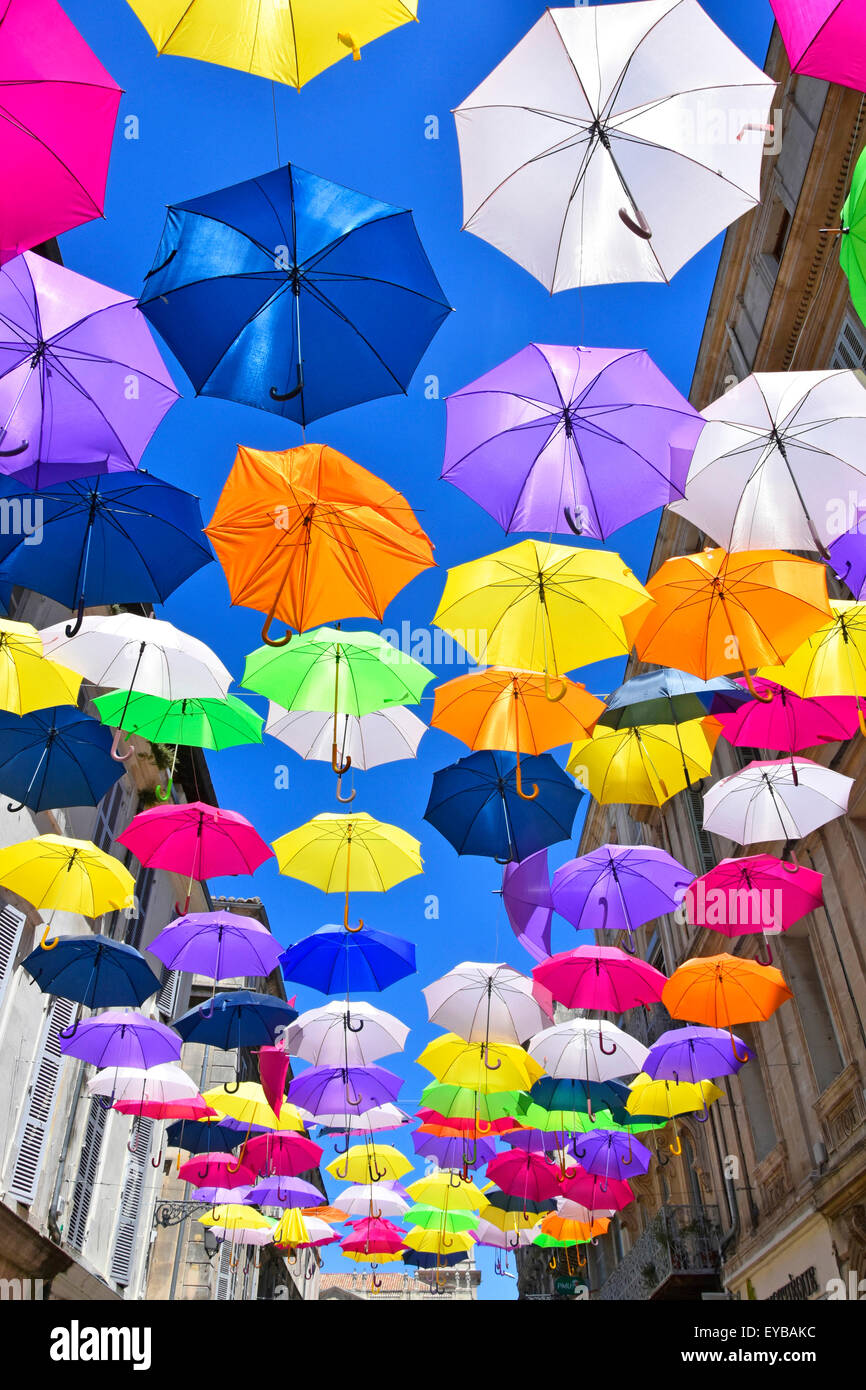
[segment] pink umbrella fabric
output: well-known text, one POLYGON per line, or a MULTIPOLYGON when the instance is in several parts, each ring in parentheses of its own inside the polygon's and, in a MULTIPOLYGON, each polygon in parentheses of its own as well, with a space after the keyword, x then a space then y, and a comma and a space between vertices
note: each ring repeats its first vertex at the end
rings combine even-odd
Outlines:
POLYGON ((322 1147, 302 1135, 291 1132, 262 1134, 250 1139, 246 1146, 244 1161, 257 1177, 283 1176, 296 1177, 319 1166, 323 1153, 322 1147))
POLYGON ((562 1181, 560 1191, 566 1199, 580 1204, 591 1211, 606 1209, 622 1210, 635 1200, 635 1195, 628 1181, 617 1179, 608 1179, 605 1191, 601 1193, 602 1178, 597 1174, 591 1174, 579 1166, 576 1172, 562 1181))
POLYGON ((191 1098, 165 1101, 140 1101, 132 1099, 116 1101, 112 1108, 122 1114, 159 1120, 204 1120, 215 1117, 218 1112, 207 1105, 200 1095, 191 1098))
POLYGON ((188 875, 187 908, 192 881, 227 875, 252 873, 274 853, 246 818, 237 812, 197 802, 154 807, 137 815, 117 840, 132 852, 144 866, 188 875))
POLYGON ((771 0, 772 5, 791 64, 792 71, 866 92, 866 3, 862 0, 771 0))
POLYGON ((102 216, 110 152, 121 91, 55 0, 5 0, 1 12, 0 85, 2 92, 3 139, 0 143, 0 185, 4 189, 0 214, 0 263, 71 228, 102 216))
MULTIPOLYGON (((857 734, 859 726, 858 699, 846 696, 834 696, 818 698, 803 698, 775 682, 754 676, 752 682, 761 699, 738 704, 732 711, 713 709, 713 716, 721 724, 723 736, 735 746, 789 753, 799 752, 825 743, 847 740, 857 734)), ((745 688, 745 681, 741 678, 736 682, 745 688)))
POLYGON ((285 1094, 285 1088, 290 1062, 288 1053, 281 1046, 261 1046, 258 1051, 258 1062, 261 1085, 267 1101, 276 1116, 279 1117, 285 1094))
POLYGON ((219 1187, 227 1190, 250 1186, 255 1182, 256 1176, 252 1168, 245 1163, 238 1165, 235 1154, 215 1152, 192 1157, 180 1167, 178 1175, 181 1180, 190 1182, 195 1186, 219 1187))
POLYGON ((666 981, 665 975, 647 963, 614 947, 583 945, 573 950, 557 954, 533 969, 533 977, 548 989, 555 999, 570 1008, 583 1008, 595 1011, 620 1013, 629 1009, 659 1001, 666 981))
POLYGON ((508 1195, 527 1201, 539 1201, 549 1199, 560 1192, 560 1181, 558 1167, 549 1163, 541 1154, 512 1149, 501 1153, 487 1165, 487 1177, 508 1195))
POLYGON ((784 931, 823 904, 822 874, 804 866, 794 866, 765 853, 753 856, 724 859, 689 888, 684 901, 689 923, 729 937, 759 933, 784 931))
POLYGON ((407 1248, 403 1239, 406 1231, 385 1219, 374 1218, 361 1220, 352 1224, 351 1234, 341 1242, 341 1248, 345 1251, 362 1253, 371 1255, 389 1253, 396 1253, 407 1248))

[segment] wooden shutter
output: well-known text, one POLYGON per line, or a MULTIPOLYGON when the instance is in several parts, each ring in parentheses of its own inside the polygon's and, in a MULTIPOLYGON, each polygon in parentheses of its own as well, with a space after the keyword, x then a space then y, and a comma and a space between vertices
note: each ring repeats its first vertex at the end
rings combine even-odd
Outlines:
POLYGON ((215 1299, 220 1300, 231 1300, 231 1292, 232 1272, 230 1268, 231 1244, 229 1240, 224 1240, 221 1244, 218 1260, 215 1299))
POLYGON ((32 1071, 23 1113, 16 1138, 14 1167, 8 1192, 13 1199, 28 1205, 35 1199, 48 1134, 55 1106, 65 1059, 61 1055, 59 1033, 71 1025, 76 1006, 72 1001, 55 998, 46 1018, 32 1071))
POLYGON ((156 1001, 158 1012, 167 1019, 171 1019, 175 1011, 181 971, 168 971, 156 1001))
POLYGON ((25 915, 11 905, 3 905, 0 909, 0 1005, 2 1003, 5 992, 14 970, 15 960, 21 936, 26 920, 25 915))
POLYGON ((97 1099, 93 1098, 90 1103, 77 1173, 73 1189, 72 1203, 66 1234, 68 1245, 80 1252, 84 1246, 92 1197, 96 1182, 107 1113, 97 1099))
POLYGON ((703 829, 703 796, 695 786, 691 786, 685 791, 684 802, 692 827, 700 868, 701 874, 708 873, 716 864, 716 856, 710 835, 703 829))
POLYGON ((148 1118, 141 1118, 138 1123, 134 1150, 128 1157, 111 1262, 110 1278, 117 1283, 126 1286, 131 1281, 146 1166, 150 1159, 154 1122, 148 1118))

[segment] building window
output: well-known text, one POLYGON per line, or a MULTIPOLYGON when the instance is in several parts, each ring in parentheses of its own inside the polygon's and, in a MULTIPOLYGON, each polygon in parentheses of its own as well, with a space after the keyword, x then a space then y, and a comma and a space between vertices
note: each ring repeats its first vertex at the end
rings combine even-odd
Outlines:
POLYGON ((866 338, 862 327, 853 316, 847 315, 842 325, 832 356, 830 365, 832 369, 862 369, 866 360, 866 338))
POLYGON ((778 273, 791 225, 791 215, 780 200, 775 198, 771 207, 761 252, 764 263, 774 276, 778 273))
POLYGON ((99 849, 109 852, 115 837, 115 829, 125 794, 123 779, 113 785, 96 808, 96 821, 93 833, 93 840, 99 849))
POLYGON ((808 935, 792 935, 788 933, 783 944, 785 976, 794 997, 819 1093, 825 1091, 845 1067, 836 1033, 832 1015, 808 935))
POLYGON ((737 1079, 740 1085, 743 1103, 751 1132, 756 1161, 761 1162, 776 1147, 778 1140, 770 1109, 768 1095, 764 1082, 761 1058, 755 1044, 754 1031, 751 1027, 737 1026, 737 1032, 752 1053, 752 1060, 737 1073, 737 1079))
POLYGON ((687 811, 691 825, 701 874, 709 872, 716 865, 716 857, 709 834, 703 828, 703 798, 698 788, 692 785, 688 787, 683 795, 683 801, 687 811))

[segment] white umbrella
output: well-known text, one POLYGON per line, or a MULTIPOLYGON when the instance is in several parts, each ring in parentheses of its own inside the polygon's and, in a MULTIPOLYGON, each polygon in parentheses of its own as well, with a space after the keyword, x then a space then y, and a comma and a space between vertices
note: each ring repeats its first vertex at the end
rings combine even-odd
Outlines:
POLYGON ((411 1202, 389 1188, 387 1184, 381 1182, 376 1184, 353 1185, 340 1192, 337 1201, 339 1209, 348 1215, 363 1218, 368 1218, 372 1212, 380 1217, 400 1219, 409 1209, 411 1202))
POLYGON ((493 1224, 482 1219, 473 1233, 477 1244, 505 1250, 529 1246, 533 1244, 538 1231, 533 1227, 525 1228, 518 1231, 514 1230, 503 1231, 493 1224))
POLYGON ((533 994, 534 980, 506 965, 465 961, 423 989, 430 1021, 455 1033, 468 1042, 521 1045, 524 1040, 549 1025, 550 1018, 533 994))
POLYGON ((380 1106, 373 1107, 360 1114, 356 1112, 345 1112, 316 1115, 315 1122, 324 1128, 344 1131, 347 1135, 369 1133, 398 1129, 411 1123, 411 1117, 405 1112, 391 1102, 387 1102, 380 1106))
POLYGON ((354 1002, 350 1005, 341 1001, 333 1001, 301 1014, 286 1031, 286 1051, 318 1066, 363 1067, 390 1053, 403 1050, 409 1030, 399 1019, 365 1002, 354 1002))
POLYGON ((505 252, 554 292, 581 285, 670 279, 704 244, 759 202, 763 136, 750 128, 765 125, 775 84, 730 41, 694 0, 645 0, 641 2, 548 9, 519 44, 455 111, 463 178, 464 227, 505 252))
POLYGON ((606 1021, 578 1018, 541 1032, 531 1039, 527 1047, 528 1052, 551 1077, 601 1082, 643 1071, 648 1049, 625 1032, 606 1021))
POLYGON ((861 494, 866 476, 866 378, 857 371, 755 373, 702 411, 708 422, 697 443, 685 485, 685 497, 669 506, 729 550, 777 549, 822 551, 850 526, 846 501, 861 494))
POLYGON ((738 772, 716 783, 704 796, 704 829, 743 845, 801 838, 846 812, 853 779, 806 759, 797 757, 776 761, 754 761, 738 772))
MULTIPOLYGON (((595 1208, 593 1211, 579 1203, 563 1197, 557 1197, 557 1213, 560 1218, 591 1224, 593 1220, 600 1218, 614 1217, 617 1212, 613 1209, 607 1209, 595 1208)), ((574 1162, 573 1155, 565 1152, 557 1153, 557 1157, 567 1161, 566 1167, 574 1162)))
MULTIPOLYGON (((341 764, 349 755, 355 769, 365 770, 393 761, 416 756, 420 740, 428 726, 404 705, 360 716, 338 714, 336 722, 336 741, 341 753, 341 764)), ((271 701, 264 730, 291 748, 303 758, 331 762, 335 731, 334 711, 288 711, 271 701)))
POLYGON ((131 1101, 138 1104, 151 1103, 168 1103, 197 1097, 199 1093, 197 1085, 176 1063, 164 1063, 147 1069, 128 1067, 111 1067, 100 1070, 87 1084, 88 1093, 92 1096, 110 1097, 117 1101, 131 1101))

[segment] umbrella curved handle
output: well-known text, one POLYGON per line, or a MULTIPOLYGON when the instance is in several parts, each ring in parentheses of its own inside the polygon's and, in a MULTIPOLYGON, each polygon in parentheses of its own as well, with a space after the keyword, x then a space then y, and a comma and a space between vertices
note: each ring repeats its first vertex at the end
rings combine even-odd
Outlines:
POLYGON ((29 446, 29 440, 24 440, 21 444, 14 448, 6 450, 7 449, 0 449, 0 457, 12 457, 17 456, 26 451, 29 446))
POLYGON ((287 1263, 291 1266, 296 1265, 298 1261, 297 1250, 294 1246, 290 1248, 287 1258, 287 1263))
POLYGON ((49 941, 48 937, 50 929, 50 926, 46 924, 39 945, 40 948, 46 951, 53 950, 59 943, 60 938, 56 936, 53 940, 49 941))
POLYGON ((74 621, 70 624, 66 625, 65 630, 66 636, 71 638, 77 635, 82 625, 85 612, 85 597, 82 595, 79 601, 74 621))
POLYGON ((626 208, 620 208, 618 212, 619 218, 632 233, 643 240, 650 240, 653 235, 652 229, 643 213, 635 205, 634 209, 635 217, 633 218, 626 208))
POLYGON ((336 793, 336 797, 338 801, 344 804, 352 803, 357 795, 357 789, 353 789, 348 797, 343 795, 341 787, 342 781, 342 771, 338 775, 336 793))
POLYGON ((597 1247, 600 1243, 598 1235, 590 1237, 590 1243, 593 1247, 597 1247))
MULTIPOLYGON (((629 1166, 633 1163, 634 1157, 632 1149, 632 1139, 631 1132, 629 1129, 628 1138, 628 1157, 623 1157, 621 1160, 621 1166, 629 1166)), ((605 1187, 600 1190, 604 1191, 608 1190, 606 1184, 605 1187)), ((605 1185, 607 1182, 607 1177, 605 1180, 605 1185)))
POLYGON ((463 1181, 460 1174, 452 1170, 449 1174, 449 1186, 455 1190, 459 1190, 463 1181), (453 1180, 456 1176, 456 1182, 453 1180))
POLYGON ((614 1040, 611 1049, 606 1048, 604 1044, 605 1040, 602 1032, 600 1028, 599 1033, 599 1049, 604 1056, 612 1056, 617 1050, 617 1044, 614 1040))
POLYGON ((339 760, 339 755, 337 743, 332 742, 331 763, 332 769, 338 777, 342 777, 352 767, 352 760, 350 756, 346 757, 345 763, 341 764, 339 760))
POLYGON ((295 388, 287 393, 280 393, 273 387, 270 388, 269 393, 270 397, 273 401, 282 403, 296 398, 303 392, 304 384, 303 368, 300 362, 297 367, 297 383, 295 388))
POLYGON ((114 735, 110 751, 110 755, 113 760, 124 763, 132 757, 133 751, 131 748, 125 754, 121 754, 119 750, 119 744, 120 740, 123 735, 123 730, 116 729, 114 735))
POLYGON ((559 681, 561 688, 558 692, 553 692, 550 681, 549 673, 545 670, 544 675, 545 698, 552 703, 557 703, 564 699, 568 691, 568 682, 561 677, 556 677, 559 681))
MULTIPOLYGON (((207 1179, 209 1175, 209 1171, 206 1166, 203 1170, 200 1170, 197 1176, 202 1183, 207 1179)), ((179 1152, 178 1157, 179 1159, 179 1152)))
POLYGON ((574 1158, 579 1162, 584 1158, 586 1153, 585 1149, 578 1150, 575 1146, 572 1151, 574 1158))
POLYGON ((485 1045, 483 1052, 483 1059, 485 1068, 489 1071, 496 1071, 500 1069, 502 1064, 502 1058, 499 1059, 492 1065, 488 1059, 489 1053, 488 1045, 485 1045))
POLYGON ((173 786, 173 776, 169 778, 167 785, 163 789, 162 785, 158 785, 155 790, 155 794, 158 801, 162 802, 166 802, 170 800, 173 786))
POLYGON ((579 537, 583 537, 583 527, 576 523, 570 508, 566 506, 563 509, 565 519, 568 526, 572 533, 579 537))
POLYGON ((345 1023, 347 1030, 355 1034, 360 1033, 364 1027, 364 1019, 360 1018, 356 1027, 351 1024, 351 1014, 347 1012, 345 1023))
POLYGON ((157 1157, 151 1156, 150 1161, 152 1167, 156 1169, 162 1166, 164 1151, 164 1135, 159 1150, 157 1157))
POLYGON ((507 1239, 507 1246, 509 1249, 516 1250, 519 1246, 520 1243, 519 1238, 519 1233, 515 1232, 518 1238, 513 1242, 509 1239, 507 1239))
POLYGON ((704 1098, 703 1109, 702 1113, 695 1113, 694 1118, 698 1123, 706 1123, 709 1118, 709 1110, 706 1098, 704 1098))
POLYGON ((382 1181, 387 1177, 388 1169, 380 1170, 374 1163, 373 1171, 375 1174, 374 1181, 382 1181))
POLYGON ((444 1231, 442 1234, 442 1243, 443 1249, 450 1249, 454 1243, 453 1239, 447 1239, 445 1236, 444 1231))
POLYGON ((137 1127, 133 1125, 133 1128, 130 1139, 127 1143, 126 1147, 129 1154, 134 1154, 136 1150, 138 1138, 137 1127))
POLYGON ((585 1257, 581 1258, 578 1248, 576 1246, 575 1250, 575 1254, 576 1262, 579 1268, 584 1268, 587 1262, 585 1257))
POLYGON ((637 957, 638 953, 637 946, 632 943, 631 932, 627 930, 621 934, 620 944, 620 948, 630 956, 637 957))
POLYGON ((755 958, 758 964, 765 967, 772 966, 774 958, 771 947, 764 937, 761 942, 766 951, 766 959, 759 953, 755 958))
POLYGON ((555 1254, 548 1262, 548 1266, 549 1270, 555 1272, 558 1266, 558 1262, 555 1254))
POLYGON ((735 1060, 740 1063, 746 1063, 749 1059, 749 1055, 748 1050, 745 1056, 742 1056, 737 1052, 736 1039, 729 1028, 729 1033, 731 1044, 731 1049, 735 1060))
POLYGON ((198 1010, 200 1017, 204 1020, 211 1020, 215 1011, 215 997, 212 995, 210 999, 200 1005, 198 1010))
POLYGON ((93 1099, 97 1101, 101 1108, 106 1111, 111 1110, 113 1106, 114 1097, 109 1098, 101 1096, 94 1096, 93 1099))
POLYGON ((309 1266, 309 1267, 305 1273, 304 1279, 308 1281, 315 1277, 316 1267, 314 1263, 309 1266))
POLYGON ((682 1153, 682 1148, 681 1139, 679 1133, 676 1133, 675 1138, 675 1144, 668 1144, 669 1152, 675 1156, 680 1156, 682 1153))
POLYGON ((25 809, 26 803, 23 801, 19 803, 7 803, 7 811, 10 813, 16 814, 25 809))
POLYGON ((188 911, 191 898, 189 893, 182 908, 176 900, 174 905, 174 909, 176 916, 185 916, 188 911))
POLYGON ((344 924, 346 930, 350 933, 355 934, 361 932, 364 927, 364 920, 359 917, 358 926, 353 926, 346 921, 344 924))
POLYGON ((240 1261, 240 1252, 239 1249, 237 1255, 229 1258, 229 1265, 230 1269, 235 1270, 238 1268, 240 1261))
POLYGON ((226 1171, 231 1174, 237 1173, 241 1168, 245 1154, 247 1143, 246 1138, 237 1157, 237 1162, 227 1164, 226 1171))
MULTIPOLYGON (((587 1093, 586 1098, 587 1116, 591 1124, 594 1124, 595 1118, 591 1096, 587 1093)), ((613 1054, 605 1054, 609 1056, 613 1054)), ((614 1051, 616 1046, 614 1045, 614 1051)))
POLYGON ((773 698, 773 691, 768 691, 762 695, 755 686, 750 672, 748 668, 744 666, 743 674, 747 687, 753 699, 760 703, 767 704, 772 703, 773 698))
POLYGON ((503 867, 515 862, 512 854, 508 858, 504 858, 493 856, 495 864, 503 867))
POLYGON ((60 1040, 65 1041, 71 1040, 75 1035, 78 1029, 81 1020, 78 1017, 71 1028, 62 1030, 59 1032, 58 1036, 60 1040))
POLYGON ((267 615, 261 631, 261 639, 264 644, 270 647, 275 648, 284 647, 292 640, 293 634, 291 630, 285 633, 282 638, 276 639, 271 638, 269 634, 271 625, 274 619, 274 613, 272 612, 267 615))
POLYGON ((658 1164, 663 1167, 668 1166, 670 1159, 663 1151, 660 1146, 656 1153, 656 1156, 658 1164))
POLYGON ((347 1134, 345 1146, 341 1148, 335 1139, 335 1150, 338 1155, 342 1155, 347 1154, 350 1144, 349 1136, 347 1134))
POLYGON ((535 800, 539 793, 539 786, 534 782, 530 793, 523 790, 522 776, 519 753, 518 753, 515 766, 515 789, 519 797, 524 800, 529 801, 535 800))
POLYGON ((493 1123, 476 1115, 475 1120, 475 1127, 478 1134, 483 1136, 491 1132, 493 1128, 493 1123))
POLYGON ((363 1102, 363 1096, 354 1096, 350 1095, 350 1086, 347 1080, 344 1086, 344 1094, 347 1105, 354 1107, 360 1106, 363 1102))

